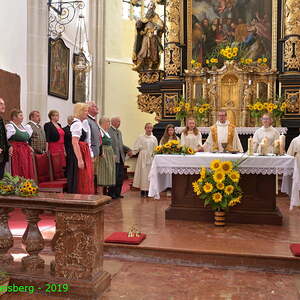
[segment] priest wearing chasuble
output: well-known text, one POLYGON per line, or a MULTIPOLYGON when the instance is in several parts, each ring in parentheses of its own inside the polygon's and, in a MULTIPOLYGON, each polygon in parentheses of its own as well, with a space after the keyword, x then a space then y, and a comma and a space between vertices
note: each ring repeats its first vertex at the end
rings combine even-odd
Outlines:
POLYGON ((233 151, 244 152, 239 138, 234 125, 230 124, 227 120, 227 112, 223 110, 218 112, 218 120, 215 125, 211 126, 209 135, 206 141, 203 146, 205 152, 218 152, 223 151, 222 143, 228 143, 225 150, 229 151, 233 151))

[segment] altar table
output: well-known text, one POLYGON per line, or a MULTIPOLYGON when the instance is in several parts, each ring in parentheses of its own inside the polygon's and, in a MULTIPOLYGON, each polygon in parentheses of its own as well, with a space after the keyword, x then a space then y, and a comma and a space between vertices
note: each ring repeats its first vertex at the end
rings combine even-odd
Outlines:
POLYGON ((159 194, 168 187, 172 187, 172 199, 170 207, 166 211, 166 219, 179 219, 205 221, 212 221, 213 217, 213 212, 208 208, 204 208, 203 201, 193 193, 192 182, 199 178, 199 171, 200 167, 209 167, 212 160, 219 159, 223 161, 228 160, 235 161, 244 160, 239 167, 241 175, 240 185, 243 191, 243 197, 241 202, 238 206, 231 208, 227 216, 227 221, 235 223, 272 224, 282 225, 282 216, 279 210, 276 206, 276 174, 283 174, 285 178, 284 184, 289 187, 284 190, 292 190, 292 177, 294 170, 297 166, 294 157, 286 155, 284 156, 257 156, 259 155, 250 156, 243 154, 211 153, 200 152, 193 155, 155 155, 149 175, 150 183, 149 192, 149 196, 159 199, 159 194))

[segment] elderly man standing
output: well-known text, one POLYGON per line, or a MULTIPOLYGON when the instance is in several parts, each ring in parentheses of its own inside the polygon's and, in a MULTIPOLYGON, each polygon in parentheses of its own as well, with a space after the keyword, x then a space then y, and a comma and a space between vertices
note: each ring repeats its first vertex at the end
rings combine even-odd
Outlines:
POLYGON ((35 153, 41 154, 47 151, 45 133, 43 128, 40 124, 41 119, 40 114, 40 112, 35 110, 36 111, 32 111, 29 115, 29 120, 28 124, 32 129, 33 132, 31 137, 30 144, 32 148, 33 148, 35 153))
POLYGON ((6 161, 7 163, 9 159, 9 155, 12 155, 13 148, 8 144, 6 130, 2 116, 5 112, 5 102, 1 97, 0 100, 0 179, 2 179, 4 174, 5 167, 6 161))
POLYGON ((227 120, 227 113, 224 109, 218 112, 218 120, 215 125, 211 126, 209 135, 204 145, 204 151, 209 152, 219 152, 224 150, 221 144, 226 143, 226 148, 225 150, 230 151, 235 151, 244 152, 239 138, 234 125, 230 124, 227 120))
POLYGON ((114 152, 116 160, 116 185, 109 188, 109 194, 113 199, 122 198, 121 192, 124 178, 124 166, 125 156, 126 152, 129 156, 132 156, 131 149, 123 144, 122 135, 121 131, 119 129, 121 122, 119 117, 113 117, 111 120, 111 127, 110 127, 108 132, 112 139, 112 145, 114 152))
MULTIPOLYGON (((90 101, 92 102, 88 102, 88 119, 87 119, 90 129, 90 140, 93 157, 94 166, 98 165, 97 164, 97 161, 102 153, 102 138, 99 126, 97 122, 96 117, 99 112, 99 109, 97 105, 94 101, 90 101)), ((97 178, 98 174, 96 172, 96 168, 94 168, 95 172, 95 176, 94 181, 95 187, 97 187, 97 178)))

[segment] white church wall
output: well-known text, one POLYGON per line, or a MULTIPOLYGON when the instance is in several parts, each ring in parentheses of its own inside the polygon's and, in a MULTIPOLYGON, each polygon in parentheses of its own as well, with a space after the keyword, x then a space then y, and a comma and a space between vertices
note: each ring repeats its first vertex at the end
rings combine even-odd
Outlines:
POLYGON ((0 18, 1 45, 0 52, 0 68, 9 72, 18 74, 21 78, 21 101, 20 105, 25 114, 27 114, 26 107, 27 83, 26 58, 27 60, 27 0, 11 0, 7 1, 1 1, 0 18))

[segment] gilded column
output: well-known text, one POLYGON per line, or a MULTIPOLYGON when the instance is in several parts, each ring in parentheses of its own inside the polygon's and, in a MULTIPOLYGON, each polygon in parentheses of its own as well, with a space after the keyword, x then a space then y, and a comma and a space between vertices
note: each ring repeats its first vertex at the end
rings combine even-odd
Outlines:
POLYGON ((300 72, 300 12, 300 0, 284 0, 284 26, 283 35, 284 41, 283 52, 284 72, 300 72))
POLYGON ((164 53, 165 51, 165 69, 166 79, 179 79, 181 72, 181 53, 180 40, 181 16, 182 0, 166 0, 166 16, 165 20, 166 20, 165 48, 164 53))

